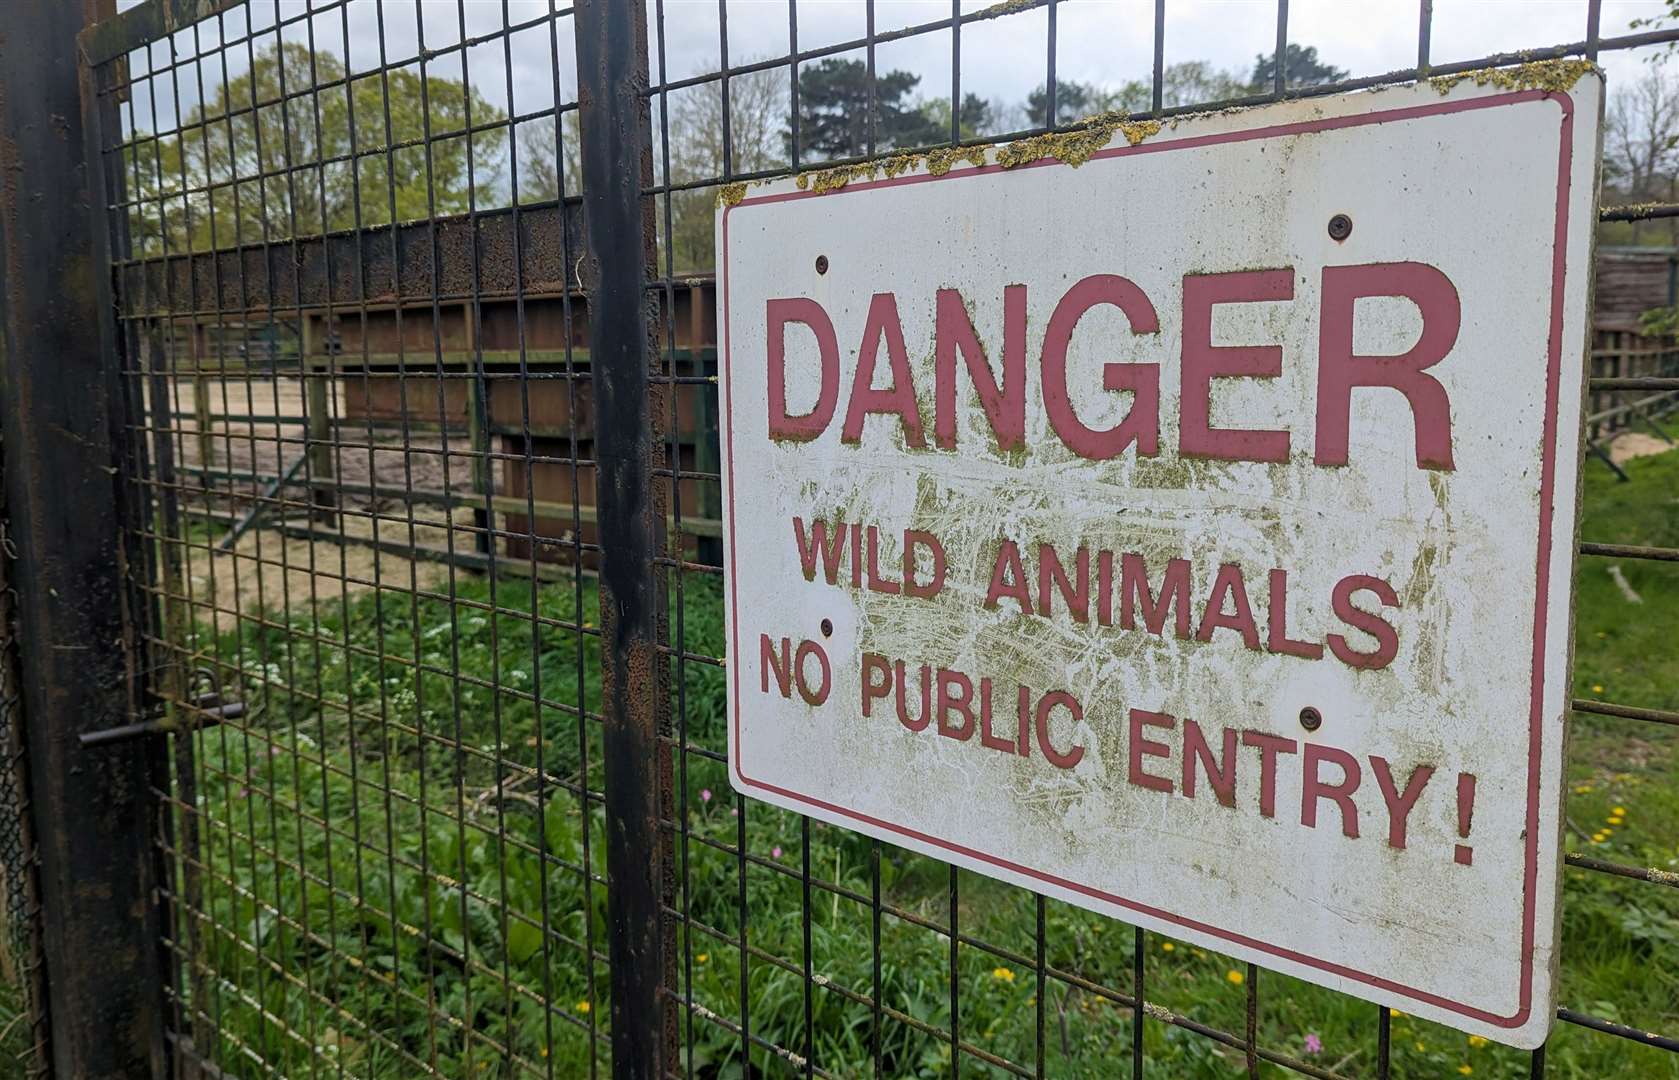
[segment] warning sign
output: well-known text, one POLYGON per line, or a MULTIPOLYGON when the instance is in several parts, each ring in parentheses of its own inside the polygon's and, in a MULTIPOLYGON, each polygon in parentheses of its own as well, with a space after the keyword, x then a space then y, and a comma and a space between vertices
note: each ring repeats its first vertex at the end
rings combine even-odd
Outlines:
POLYGON ((731 778, 741 792, 1177 937, 1519 1046, 1537 1046, 1550 1026, 1580 414, 1602 81, 1583 66, 1539 86, 1511 74, 1386 89, 1169 122, 1112 126, 959 157, 907 158, 752 188, 719 212, 731 778))

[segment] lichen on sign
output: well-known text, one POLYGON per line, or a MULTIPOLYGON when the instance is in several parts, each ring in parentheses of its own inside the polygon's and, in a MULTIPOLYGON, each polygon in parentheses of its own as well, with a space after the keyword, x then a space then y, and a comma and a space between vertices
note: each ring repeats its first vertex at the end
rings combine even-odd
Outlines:
MULTIPOLYGON (((1050 157, 1077 168, 1106 146, 1117 132, 1133 147, 1162 130, 1158 120, 1130 120, 1125 114, 1107 113, 1089 117, 1072 130, 1033 136, 996 148, 995 164, 1007 169, 1050 157)), ((880 175, 890 179, 922 166, 931 176, 944 176, 963 161, 977 168, 989 164, 991 147, 983 144, 944 147, 924 152, 902 152, 865 161, 803 172, 794 177, 797 189, 822 194, 839 190, 856 180, 871 180, 880 175)))
POLYGON ((1106 147, 1116 133, 1123 135, 1129 145, 1134 147, 1160 131, 1162 125, 1156 120, 1133 121, 1121 114, 1109 113, 1090 118, 1080 127, 1067 132, 1043 134, 1016 141, 998 150, 997 163, 1004 168, 1013 168, 1046 158, 1054 158, 1075 168, 1085 163, 1098 151, 1106 147))
POLYGON ((819 194, 840 190, 854 180, 868 180, 880 175, 891 179, 924 165, 930 175, 943 176, 960 161, 968 161, 976 167, 986 165, 986 147, 977 145, 948 147, 922 153, 904 152, 856 163, 800 173, 794 180, 798 190, 809 190, 819 194))
POLYGON ((1484 68, 1458 74, 1434 77, 1428 81, 1442 96, 1463 82, 1471 81, 1478 87, 1492 86, 1508 90, 1540 90, 1550 93, 1561 93, 1570 90, 1582 78, 1598 70, 1597 65, 1587 59, 1552 59, 1527 62, 1511 67, 1484 68))

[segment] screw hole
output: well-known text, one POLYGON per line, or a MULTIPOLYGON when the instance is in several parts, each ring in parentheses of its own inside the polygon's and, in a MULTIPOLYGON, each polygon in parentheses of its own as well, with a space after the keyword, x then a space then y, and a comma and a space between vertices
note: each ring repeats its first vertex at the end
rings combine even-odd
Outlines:
POLYGON ((820 623, 821 631, 824 637, 831 637, 833 633, 833 625, 831 619, 825 618, 820 623))
POLYGON ((1328 235, 1337 242, 1345 240, 1351 233, 1353 226, 1351 218, 1347 214, 1339 213, 1332 216, 1328 223, 1328 235))
POLYGON ((828 257, 824 255, 819 255, 816 259, 815 265, 817 273, 820 275, 827 272, 829 265, 828 257))
POLYGON ((1299 712, 1299 719, 1302 726, 1309 732, 1318 730, 1323 722, 1321 713, 1316 707, 1306 706, 1299 712))

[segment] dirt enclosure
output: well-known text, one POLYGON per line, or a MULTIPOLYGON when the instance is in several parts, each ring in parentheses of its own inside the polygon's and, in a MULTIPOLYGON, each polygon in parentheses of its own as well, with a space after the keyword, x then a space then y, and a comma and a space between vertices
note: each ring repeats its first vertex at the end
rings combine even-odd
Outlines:
POLYGON ((295 374, 254 373, 246 378, 174 379, 170 425, 147 435, 166 439, 178 467, 183 529, 190 540, 183 553, 184 585, 202 619, 212 611, 218 626, 225 629, 258 610, 325 610, 369 589, 446 590, 452 568, 445 560, 409 558, 402 549, 421 548, 473 558, 487 539, 473 519, 475 456, 465 432, 417 422, 408 425, 344 418, 344 389, 337 380, 327 383, 328 444, 311 455, 304 380, 295 374))

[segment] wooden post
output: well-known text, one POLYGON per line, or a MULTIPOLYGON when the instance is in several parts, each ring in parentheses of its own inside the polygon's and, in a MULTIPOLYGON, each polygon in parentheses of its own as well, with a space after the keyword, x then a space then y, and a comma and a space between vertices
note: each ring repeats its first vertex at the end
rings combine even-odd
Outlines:
POLYGON ((211 416, 212 410, 208 377, 203 372, 202 354, 199 348, 200 328, 194 327, 191 339, 193 360, 193 400, 199 464, 207 469, 215 467, 214 441, 211 416))
POLYGON ((482 359, 478 351, 478 337, 474 306, 467 303, 462 305, 465 341, 468 358, 474 377, 466 381, 467 391, 467 422, 471 461, 471 483, 473 495, 473 519, 477 551, 489 555, 493 547, 491 532, 494 520, 485 496, 493 494, 493 479, 490 468, 489 457, 491 441, 489 431, 489 385, 481 376, 482 359))
POLYGON ((690 311, 689 326, 689 343, 690 355, 696 374, 699 370, 700 352, 704 339, 703 296, 703 287, 697 282, 692 282, 689 288, 690 311))
POLYGON ((487 403, 477 378, 467 381, 467 417, 468 435, 471 452, 471 485, 473 497, 471 501, 477 550, 487 554, 492 548, 489 530, 492 519, 486 505, 486 496, 492 494, 488 456, 490 443, 487 427, 487 403))
MULTIPOLYGON (((330 405, 330 368, 324 357, 317 357, 313 317, 304 313, 300 320, 300 373, 305 385, 307 428, 307 446, 312 501, 316 508, 312 515, 315 520, 336 524, 335 464, 332 445, 333 427, 330 405)), ((284 461, 277 466, 284 469, 284 461)))
MULTIPOLYGON (((701 351, 704 343, 703 316, 704 288, 698 282, 690 285, 690 352, 692 373, 709 375, 713 381, 699 386, 698 430, 695 434, 696 472, 713 473, 720 469, 719 414, 715 356, 708 362, 701 351)), ((698 506, 701 517, 717 520, 722 512, 720 482, 700 480, 698 506)), ((721 537, 703 536, 697 539, 697 560, 705 565, 722 566, 721 537)))

